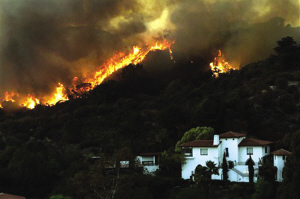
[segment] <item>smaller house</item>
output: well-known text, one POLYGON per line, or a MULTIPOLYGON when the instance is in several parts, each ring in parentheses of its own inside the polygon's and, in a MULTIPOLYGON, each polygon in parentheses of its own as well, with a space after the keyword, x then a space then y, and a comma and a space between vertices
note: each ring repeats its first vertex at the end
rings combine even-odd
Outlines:
POLYGON ((142 153, 138 156, 137 156, 136 160, 142 165, 144 169, 144 173, 154 173, 159 167, 159 162, 158 158, 161 154, 161 152, 154 152, 150 153, 142 153))
POLYGON ((288 151, 283 149, 280 149, 273 152, 272 151, 273 158, 273 162, 274 166, 277 168, 277 174, 276 172, 275 180, 276 180, 280 182, 283 180, 283 168, 284 168, 287 157, 287 156, 291 155, 291 152, 288 151))

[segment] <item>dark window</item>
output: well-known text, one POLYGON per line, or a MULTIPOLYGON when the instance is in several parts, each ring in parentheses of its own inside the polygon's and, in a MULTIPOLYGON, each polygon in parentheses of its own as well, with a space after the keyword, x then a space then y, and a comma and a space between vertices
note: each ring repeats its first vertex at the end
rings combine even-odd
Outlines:
POLYGON ((268 153, 268 148, 269 147, 265 146, 265 153, 268 153))
POLYGON ((182 148, 182 154, 184 154, 184 155, 189 157, 193 156, 192 152, 192 148, 182 148))
POLYGON ((253 155, 253 148, 247 148, 247 155, 253 155))
POLYGON ((200 154, 203 155, 208 155, 208 149, 200 149, 200 154))
POLYGON ((225 148, 225 156, 228 157, 229 157, 229 152, 228 148, 225 148))
POLYGON ((285 160, 285 156, 283 156, 283 160, 285 160))
POLYGON ((154 165, 153 161, 143 161, 142 164, 146 166, 150 166, 154 165))

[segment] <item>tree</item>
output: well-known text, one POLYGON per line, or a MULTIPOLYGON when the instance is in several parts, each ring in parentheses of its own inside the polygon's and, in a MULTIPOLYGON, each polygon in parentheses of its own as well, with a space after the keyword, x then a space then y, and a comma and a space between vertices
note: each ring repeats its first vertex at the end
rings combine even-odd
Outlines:
POLYGON ((223 157, 222 168, 223 180, 226 181, 228 180, 228 167, 226 158, 225 153, 224 151, 223 157))
POLYGON ((275 181, 275 174, 277 170, 276 167, 274 167, 272 162, 270 160, 266 160, 262 162, 262 166, 259 169, 259 176, 261 176, 263 180, 267 181, 271 183, 274 183, 275 181))
POLYGON ((294 198, 292 199, 300 198, 300 191, 299 187, 300 181, 300 147, 299 142, 300 144, 300 132, 298 129, 298 131, 291 134, 289 134, 284 138, 289 140, 290 144, 289 149, 292 153, 292 154, 288 156, 285 165, 283 172, 283 180, 279 187, 278 192, 278 198, 294 198))
POLYGON ((195 127, 197 128, 193 128, 186 132, 185 133, 181 139, 181 140, 177 142, 175 149, 175 151, 180 152, 181 150, 180 145, 187 142, 197 140, 205 140, 212 139, 214 134, 214 129, 210 127, 195 127))
POLYGON ((253 164, 254 166, 254 162, 251 157, 251 154, 249 158, 246 162, 246 165, 248 165, 249 177, 249 182, 252 183, 253 183, 254 173, 254 169, 253 164))
POLYGON ((217 164, 210 160, 206 162, 206 165, 208 169, 208 171, 210 175, 211 178, 211 175, 219 175, 218 167, 215 165, 217 164))
POLYGON ((211 180, 211 176, 214 175, 219 175, 218 168, 216 167, 216 163, 215 163, 212 161, 207 161, 206 164, 206 166, 203 166, 199 164, 196 168, 195 171, 194 179, 197 185, 200 186, 201 186, 202 190, 203 193, 204 191, 205 186, 208 186, 208 189, 207 189, 209 192, 209 188, 211 180))
POLYGON ((252 197, 252 199, 260 199, 271 198, 275 198, 274 194, 277 193, 274 190, 274 184, 272 184, 272 183, 262 179, 259 179, 255 185, 255 192, 252 197))
POLYGON ((185 158, 183 154, 177 153, 172 152, 174 151, 168 150, 169 151, 164 151, 161 155, 160 160, 159 158, 160 166, 159 170, 155 171, 158 176, 173 177, 180 177, 181 173, 181 164, 182 166, 185 162, 185 158))
POLYGON ((273 49, 279 54, 284 53, 291 53, 295 52, 298 47, 297 44, 292 37, 288 36, 289 37, 285 37, 278 41, 277 42, 278 46, 273 49))

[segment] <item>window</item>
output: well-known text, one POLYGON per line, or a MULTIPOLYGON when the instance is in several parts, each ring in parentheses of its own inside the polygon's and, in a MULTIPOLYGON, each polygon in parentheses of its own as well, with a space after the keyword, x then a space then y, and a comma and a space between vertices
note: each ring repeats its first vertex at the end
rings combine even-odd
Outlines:
POLYGON ((268 148, 269 147, 265 146, 265 153, 268 153, 268 148))
POLYGON ((247 148, 247 155, 253 155, 253 148, 247 148))
POLYGON ((200 149, 200 154, 203 155, 208 155, 208 149, 200 149))
POLYGON ((283 156, 283 160, 285 160, 285 157, 287 156, 283 156))
POLYGON ((147 166, 151 166, 154 165, 153 161, 143 161, 142 164, 147 166))
POLYGON ((184 155, 189 157, 193 156, 192 152, 192 148, 191 147, 189 148, 182 148, 182 154, 184 154, 184 155))
POLYGON ((225 148, 225 156, 228 157, 229 157, 229 152, 228 148, 225 148))

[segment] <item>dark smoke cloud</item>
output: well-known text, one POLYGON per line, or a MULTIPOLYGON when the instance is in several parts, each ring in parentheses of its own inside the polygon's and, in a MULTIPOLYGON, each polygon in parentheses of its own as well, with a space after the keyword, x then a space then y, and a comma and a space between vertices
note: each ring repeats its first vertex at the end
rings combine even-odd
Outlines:
POLYGON ((132 17, 128 19, 126 23, 121 24, 121 28, 113 32, 106 30, 110 19, 117 17, 124 12, 135 11, 136 2, 133 0, 62 0, 0 0, 1 30, 0 59, 1 69, 1 90, 15 89, 23 93, 34 93, 47 92, 51 89, 59 82, 70 83, 72 78, 83 71, 92 70, 96 66, 102 63, 114 51, 124 46, 124 39, 131 37, 146 30, 144 23, 141 19, 137 20, 132 17))
POLYGON ((177 40, 175 48, 182 51, 192 57, 202 56, 203 57, 210 57, 217 54, 218 49, 225 51, 225 56, 237 66, 242 65, 265 58, 272 53, 272 48, 276 46, 276 41, 288 35, 294 37, 299 43, 300 28, 291 27, 288 23, 300 23, 300 10, 299 3, 295 0, 286 0, 288 1, 274 0, 251 1, 243 0, 224 0, 208 1, 190 0, 180 2, 177 9, 174 10, 171 16, 172 21, 177 28, 173 35, 177 40), (287 23, 284 19, 288 19, 287 23))
POLYGON ((299 2, 295 0, 263 0, 259 1, 239 0, 154 0, 150 1, 142 0, 0 0, 0 91, 14 89, 22 93, 32 93, 37 95, 49 92, 59 82, 69 85, 73 77, 82 74, 87 74, 118 50, 123 50, 142 42, 145 38, 157 37, 164 29, 168 30, 169 37, 176 39, 175 50, 183 52, 187 57, 200 57, 209 61, 215 54, 219 48, 223 50, 227 59, 237 65, 241 65, 267 57, 272 52, 272 48, 276 45, 276 41, 288 35, 294 37, 299 43, 299 28, 292 27, 299 24, 299 2), (149 24, 160 18, 166 10, 168 21, 159 21, 155 24, 166 26, 153 31, 149 24), (294 26, 288 26, 289 22, 294 26))

